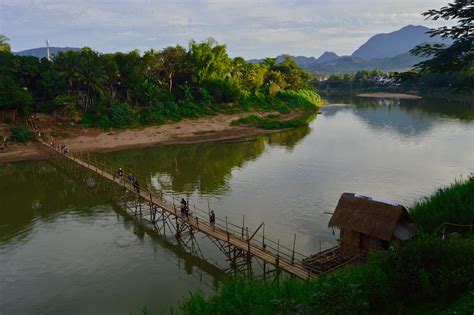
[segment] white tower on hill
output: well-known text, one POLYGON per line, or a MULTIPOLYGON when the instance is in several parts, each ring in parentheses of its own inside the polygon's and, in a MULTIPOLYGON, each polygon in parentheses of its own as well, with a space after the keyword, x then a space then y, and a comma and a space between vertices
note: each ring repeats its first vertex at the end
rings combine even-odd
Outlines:
POLYGON ((46 40, 47 50, 47 58, 50 62, 51 61, 51 57, 49 44, 49 40, 46 40))

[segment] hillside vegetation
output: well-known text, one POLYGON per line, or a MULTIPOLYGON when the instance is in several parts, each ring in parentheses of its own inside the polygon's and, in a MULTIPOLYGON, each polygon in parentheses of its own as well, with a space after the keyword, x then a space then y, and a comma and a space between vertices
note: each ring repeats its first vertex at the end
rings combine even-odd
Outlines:
POLYGON ((137 50, 125 53, 101 54, 87 47, 79 51, 60 52, 51 60, 15 55, 6 50, 0 52, 0 109, 17 109, 20 115, 28 115, 32 112, 53 113, 80 120, 85 125, 95 125, 104 129, 120 128, 142 124, 156 124, 218 113, 232 113, 252 110, 288 113, 294 109, 301 110, 316 107, 320 99, 309 82, 312 77, 289 58, 279 61, 270 58, 259 64, 250 64, 240 57, 232 58, 228 56, 226 47, 211 39, 203 42, 191 41, 188 49, 180 46, 168 47, 160 51, 152 50, 141 53, 137 50))

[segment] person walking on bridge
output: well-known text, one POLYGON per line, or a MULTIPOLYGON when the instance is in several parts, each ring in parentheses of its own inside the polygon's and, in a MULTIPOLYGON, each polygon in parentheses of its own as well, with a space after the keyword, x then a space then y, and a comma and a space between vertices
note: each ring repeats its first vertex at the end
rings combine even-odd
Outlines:
POLYGON ((121 183, 123 182, 123 172, 122 168, 119 168, 118 172, 118 176, 121 183))
POLYGON ((134 190, 135 190, 137 194, 140 194, 140 186, 139 182, 137 178, 136 177, 133 185, 134 186, 134 190))
POLYGON ((134 177, 132 174, 133 173, 129 173, 128 177, 127 177, 129 182, 132 187, 134 187, 135 178, 134 177))
POLYGON ((211 210, 209 218, 210 222, 210 223, 214 230, 215 222, 215 214, 213 210, 211 210))

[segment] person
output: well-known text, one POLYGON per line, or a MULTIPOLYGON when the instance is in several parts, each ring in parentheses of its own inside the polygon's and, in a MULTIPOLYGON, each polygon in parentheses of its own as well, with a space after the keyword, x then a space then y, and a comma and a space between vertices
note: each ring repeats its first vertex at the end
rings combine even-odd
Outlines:
POLYGON ((184 199, 183 197, 181 200, 181 207, 180 205, 181 210, 181 214, 185 214, 187 218, 189 214, 189 211, 187 203, 184 199))
POLYGON ((215 214, 213 210, 211 210, 210 215, 210 223, 213 227, 215 223, 215 214))
POLYGON ((68 147, 65 145, 64 148, 64 152, 63 150, 65 157, 69 152, 68 147))
POLYGON ((134 184, 135 180, 134 175, 133 177, 132 173, 129 173, 128 178, 128 180, 130 184, 133 188, 135 188, 134 184))
POLYGON ((123 182, 123 172, 122 168, 119 168, 118 173, 118 175, 120 182, 123 182))

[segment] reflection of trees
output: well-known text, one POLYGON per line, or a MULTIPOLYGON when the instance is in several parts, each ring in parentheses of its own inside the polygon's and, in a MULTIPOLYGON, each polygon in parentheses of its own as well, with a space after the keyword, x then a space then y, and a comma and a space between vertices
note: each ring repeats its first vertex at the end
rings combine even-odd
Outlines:
POLYGON ((227 190, 227 179, 234 167, 242 167, 246 162, 254 160, 263 153, 265 145, 264 138, 258 138, 253 141, 237 143, 227 143, 221 142, 168 146, 118 152, 108 154, 105 158, 117 165, 121 165, 127 169, 132 169, 139 178, 146 178, 148 182, 151 176, 159 178, 164 189, 180 192, 198 190, 203 194, 214 193, 220 193, 227 190))
POLYGON ((348 98, 333 100, 336 104, 354 104, 352 105, 342 105, 328 106, 324 107, 324 115, 330 117, 341 111, 351 111, 354 115, 358 116, 368 125, 374 129, 390 129, 404 137, 409 137, 415 135, 420 135, 430 130, 436 125, 438 116, 442 115, 466 121, 470 120, 474 114, 471 105, 457 102, 453 106, 430 100, 401 100, 397 102, 386 101, 382 102, 376 99, 358 98, 348 98))
POLYGON ((258 158, 263 152, 265 148, 265 138, 272 145, 284 146, 290 150, 294 148, 302 138, 309 134, 310 129, 306 127, 277 133, 247 141, 227 143, 223 142, 217 142, 167 146, 110 153, 106 155, 101 155, 100 158, 109 161, 104 163, 124 167, 126 173, 128 168, 133 170, 138 178, 146 179, 147 183, 155 179, 159 181, 161 186, 164 190, 170 190, 178 193, 194 191, 198 191, 202 194, 222 194, 228 190, 228 180, 232 170, 258 158))
POLYGON ((302 139, 308 135, 312 130, 308 127, 303 127, 271 134, 267 137, 269 145, 276 145, 286 147, 290 151, 292 151, 296 145, 300 143, 302 139))
POLYGON ((465 121, 470 121, 474 119, 474 103, 467 101, 459 101, 447 99, 435 98, 424 98, 420 100, 393 100, 356 97, 343 97, 339 98, 332 98, 328 99, 328 103, 333 104, 350 104, 357 105, 358 108, 368 108, 376 110, 384 106, 390 108, 396 105, 398 107, 402 110, 424 116, 431 117, 440 115, 465 121))
POLYGON ((91 208, 100 204, 104 204, 107 200, 103 193, 99 196, 78 180, 77 175, 47 162, 24 162, 4 165, 0 169, 1 210, 0 215, 2 224, 0 224, 0 241, 16 236, 20 237, 30 230, 35 220, 49 220, 73 207, 78 215, 92 215, 91 208))

